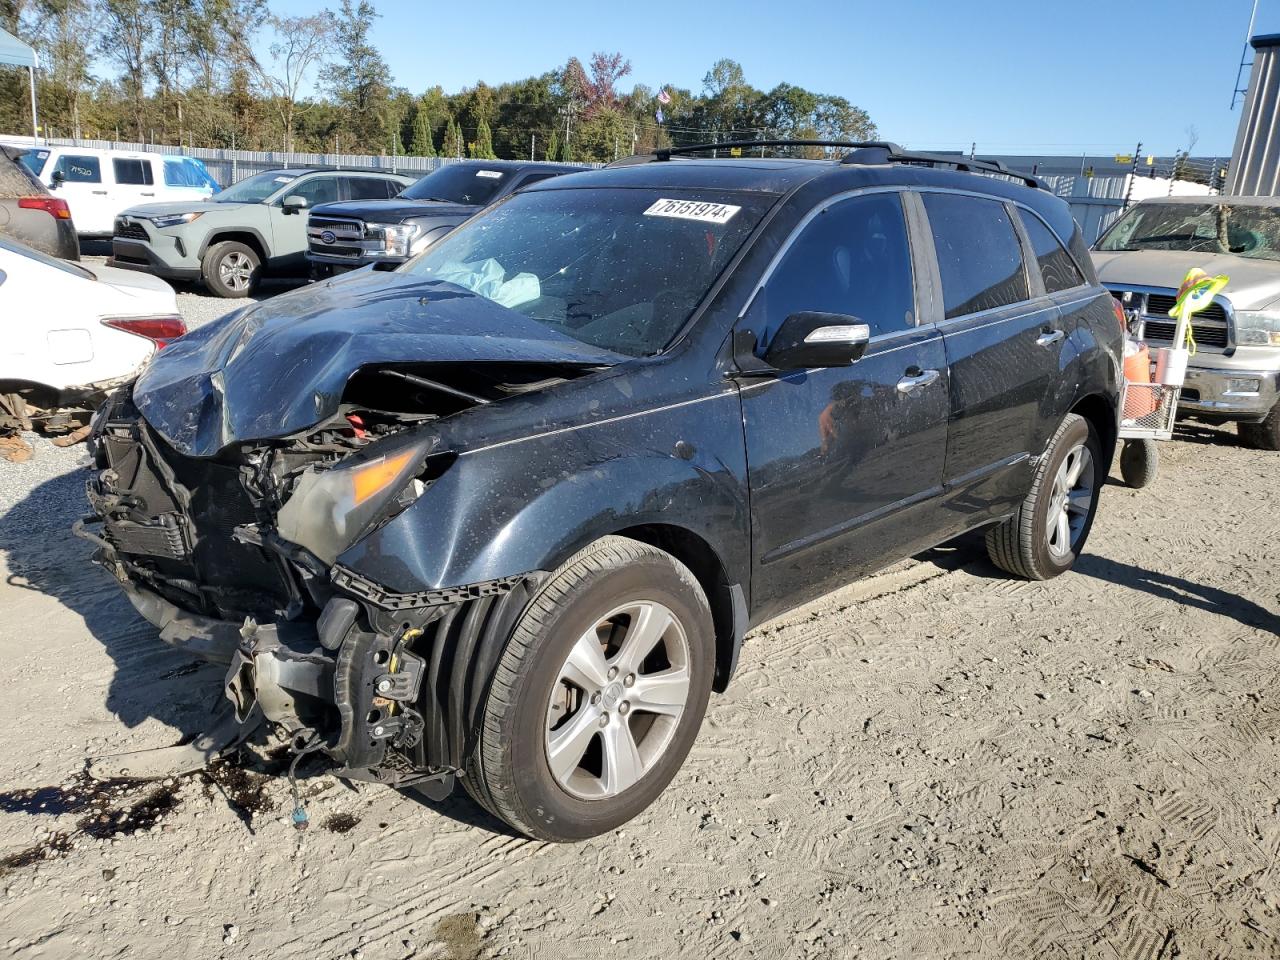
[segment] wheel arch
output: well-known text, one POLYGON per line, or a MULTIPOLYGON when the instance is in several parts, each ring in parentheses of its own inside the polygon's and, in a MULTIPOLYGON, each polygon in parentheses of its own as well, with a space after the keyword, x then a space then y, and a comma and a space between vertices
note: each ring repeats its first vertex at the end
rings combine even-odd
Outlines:
POLYGON ((1104 476, 1110 469, 1114 457, 1118 434, 1118 429, 1116 408, 1108 398, 1098 392, 1079 398, 1074 404, 1069 412, 1083 417, 1090 422, 1098 436, 1104 460, 1104 476))
POLYGON ((725 691, 735 669, 747 621, 745 593, 741 584, 731 583, 722 560, 712 546, 696 532, 682 526, 660 523, 649 523, 618 529, 613 535, 625 537, 651 545, 671 555, 688 567, 702 588, 711 610, 715 632, 716 662, 713 689, 720 694, 725 691))
POLYGON ((240 242, 251 248, 258 255, 262 265, 266 267, 269 257, 269 247, 262 235, 255 230, 248 228, 238 228, 236 229, 218 230, 206 237, 199 250, 199 257, 202 261, 210 248, 216 244, 227 241, 240 242))

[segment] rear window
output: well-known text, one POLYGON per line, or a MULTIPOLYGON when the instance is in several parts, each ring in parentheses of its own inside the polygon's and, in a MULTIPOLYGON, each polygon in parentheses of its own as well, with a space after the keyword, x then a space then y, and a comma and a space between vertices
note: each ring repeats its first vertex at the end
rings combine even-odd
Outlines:
POLYGON ((33 150, 23 154, 20 159, 23 164, 36 176, 40 175, 50 155, 49 150, 33 150))
POLYGON ((498 170, 481 163, 457 163, 442 167, 424 177, 403 191, 401 198, 413 200, 439 200, 457 204, 482 206, 487 204, 499 194, 501 188, 512 175, 509 171, 498 170))
POLYGON ((54 171, 55 175, 59 172, 66 183, 101 183, 100 161, 98 157, 85 155, 63 155, 58 158, 54 171))
POLYGON ((464 287, 576 340, 634 357, 658 352, 672 340, 763 215, 771 199, 719 191, 694 194, 685 191, 638 189, 577 189, 520 193, 463 225, 403 267, 402 271, 464 287))
POLYGON ((0 197, 8 199, 33 195, 42 195, 47 192, 42 184, 36 180, 19 159, 14 159, 0 152, 0 197))
POLYGON ((168 186, 198 188, 207 188, 217 191, 219 187, 202 162, 194 158, 185 157, 164 158, 163 164, 165 184, 168 186))
POLYGON ((923 198, 933 237, 942 284, 946 319, 950 319, 1027 300, 1029 292, 1020 244, 1004 205, 997 201, 955 194, 925 193, 923 198))
POLYGON ((1019 213, 1032 245, 1046 290, 1050 294, 1082 285, 1085 281, 1070 255, 1050 229, 1037 216, 1021 209, 1019 213))
POLYGON ((120 185, 153 185, 154 179, 150 162, 142 159, 129 159, 113 158, 112 163, 116 183, 120 185))

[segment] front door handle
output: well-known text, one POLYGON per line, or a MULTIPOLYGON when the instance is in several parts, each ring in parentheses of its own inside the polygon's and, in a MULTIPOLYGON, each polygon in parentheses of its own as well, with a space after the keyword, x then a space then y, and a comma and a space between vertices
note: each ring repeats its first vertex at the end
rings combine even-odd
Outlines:
POLYGON ((1044 331, 1036 340, 1037 346, 1047 347, 1057 343, 1065 338, 1065 333, 1060 330, 1044 331))
POLYGON ((897 386, 898 392, 904 395, 909 395, 919 388, 925 387, 937 381, 940 376, 940 371, 931 369, 922 371, 918 374, 905 376, 898 381, 897 386))
POLYGON ((109 191, 101 190, 92 190, 93 195, 107 195, 109 191))
POLYGON ((153 192, 141 192, 141 196, 153 197, 156 194, 153 192))

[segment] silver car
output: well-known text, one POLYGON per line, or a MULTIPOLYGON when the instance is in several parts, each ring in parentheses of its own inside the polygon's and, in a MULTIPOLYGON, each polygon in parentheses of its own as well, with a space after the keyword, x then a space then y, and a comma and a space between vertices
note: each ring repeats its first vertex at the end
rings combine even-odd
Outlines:
POLYGON ((1144 201, 1134 206, 1107 231, 1094 247, 1093 258, 1100 279, 1142 323, 1141 338, 1154 347, 1171 345, 1175 321, 1168 315, 1183 277, 1192 267, 1230 276, 1230 283, 1209 308, 1194 318, 1195 355, 1190 362, 1179 406, 1179 415, 1214 422, 1235 421, 1242 443, 1261 449, 1280 450, 1280 197, 1198 196, 1144 201))

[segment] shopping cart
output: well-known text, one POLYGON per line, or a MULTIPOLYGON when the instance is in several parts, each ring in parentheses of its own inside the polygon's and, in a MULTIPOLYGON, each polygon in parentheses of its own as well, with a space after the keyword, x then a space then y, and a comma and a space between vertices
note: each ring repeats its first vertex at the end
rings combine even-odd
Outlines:
MULTIPOLYGON (((1210 277, 1196 267, 1184 277, 1175 305, 1169 314, 1177 320, 1171 347, 1160 349, 1147 382, 1126 378, 1121 389, 1121 414, 1118 437, 1123 443, 1120 458, 1120 472, 1125 484, 1137 490, 1153 482, 1158 472, 1159 458, 1157 442, 1172 439, 1178 403, 1188 360, 1196 352, 1191 316, 1207 307, 1228 282, 1227 276, 1210 277)), ((1139 354, 1146 355, 1145 347, 1139 354)))

